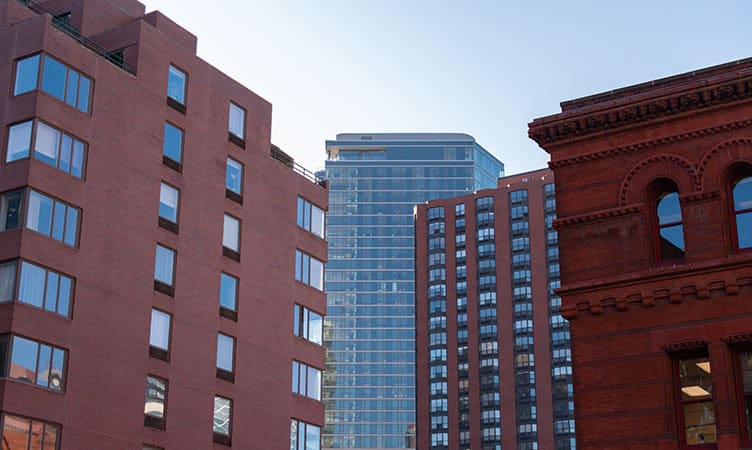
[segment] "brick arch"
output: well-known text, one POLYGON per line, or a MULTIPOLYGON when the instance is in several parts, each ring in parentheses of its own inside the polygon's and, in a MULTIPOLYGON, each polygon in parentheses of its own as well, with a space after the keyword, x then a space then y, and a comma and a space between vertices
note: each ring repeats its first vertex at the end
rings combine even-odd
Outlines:
POLYGON ((682 195, 699 190, 698 176, 694 166, 687 160, 679 156, 670 154, 663 154, 653 156, 642 161, 633 167, 624 179, 622 183, 619 195, 619 205, 622 207, 643 202, 642 195, 645 188, 652 180, 659 178, 669 178, 676 182, 682 195))
POLYGON ((701 188, 703 192, 716 192, 721 190, 723 179, 725 169, 731 165, 738 162, 746 162, 752 165, 752 138, 743 137, 726 140, 717 145, 705 154, 698 167, 697 173, 701 188))

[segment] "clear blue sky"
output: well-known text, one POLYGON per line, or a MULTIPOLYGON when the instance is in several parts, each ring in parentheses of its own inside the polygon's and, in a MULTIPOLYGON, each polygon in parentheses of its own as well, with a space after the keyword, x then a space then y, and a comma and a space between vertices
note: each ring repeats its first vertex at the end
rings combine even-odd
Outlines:
POLYGON ((158 9, 198 36, 198 55, 273 103, 272 141, 309 169, 322 168, 325 157, 324 141, 344 132, 466 132, 504 162, 510 174, 544 167, 549 156, 527 137, 527 123, 538 117, 559 112, 558 102, 752 56, 752 0, 634 0, 622 2, 571 1, 324 0, 228 0, 213 2, 190 0, 144 0, 148 11, 158 9))

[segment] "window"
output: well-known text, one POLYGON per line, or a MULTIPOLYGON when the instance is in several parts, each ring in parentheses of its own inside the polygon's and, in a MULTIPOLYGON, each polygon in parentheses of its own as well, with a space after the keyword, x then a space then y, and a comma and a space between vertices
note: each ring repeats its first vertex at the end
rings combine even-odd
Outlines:
POLYGON ((229 381, 234 382, 234 361, 235 339, 232 337, 218 332, 216 364, 217 373, 217 377, 229 381))
POLYGON ((320 400, 321 383, 321 370, 320 370, 297 361, 292 361, 292 392, 317 400, 320 400))
POLYGON ((159 221, 159 225, 174 232, 178 231, 177 223, 178 219, 179 191, 175 188, 163 182, 160 185, 159 221))
POLYGON ((92 80, 77 71, 68 67, 50 56, 38 54, 18 61, 16 65, 16 78, 14 86, 14 96, 40 88, 44 92, 80 110, 85 113, 89 113, 89 108, 92 84, 92 80), (41 87, 39 76, 41 68, 41 87))
POLYGON ((682 435, 682 444, 687 446, 707 444, 717 442, 715 416, 712 392, 713 393, 710 363, 707 356, 701 356, 681 359, 677 361, 680 406, 679 411, 681 425, 684 431, 682 435))
POLYGON ((77 208, 32 190, 30 190, 26 218, 26 227, 59 241, 61 241, 68 245, 75 246, 77 242, 77 231, 79 212, 77 208))
POLYGON ((231 434, 231 422, 232 400, 215 395, 214 400, 213 427, 214 442, 227 445, 231 444, 230 438, 231 434))
POLYGON ((167 380, 150 375, 147 378, 144 412, 144 425, 160 429, 164 429, 166 420, 165 411, 167 396, 167 380))
MULTIPOLYGON (((69 277, 26 261, 22 261, 18 289, 18 300, 60 315, 69 316, 73 290, 73 280, 69 277)), ((11 263, 13 267, 6 270, 15 272, 15 262, 0 265, 0 286, 3 282, 3 266, 11 263)), ((0 287, 0 292, 4 290, 0 287)), ((4 299, 0 295, 0 300, 4 299)))
POLYGON ((0 194, 0 231, 10 230, 18 228, 21 224, 21 210, 25 196, 25 191, 21 190, 0 194))
POLYGON ((320 442, 321 432, 320 427, 313 425, 294 419, 291 422, 290 445, 290 450, 320 450, 321 448, 320 442))
POLYGON ((2 435, 3 449, 41 450, 56 450, 60 448, 59 443, 60 425, 54 424, 36 419, 27 418, 4 413, 2 416, 3 424, 2 435))
POLYGON ((296 304, 294 307, 294 335, 301 337, 314 343, 320 345, 322 344, 323 317, 319 314, 305 307, 296 304))
POLYGON ((229 106, 229 123, 228 128, 230 141, 240 145, 244 148, 245 128, 245 110, 237 105, 231 102, 229 106))
POLYGON ((233 320, 237 320, 238 279, 235 277, 225 273, 221 273, 220 288, 220 315, 229 318, 233 320))
POLYGON ((78 178, 83 178, 85 154, 85 143, 69 135, 38 120, 31 120, 13 125, 9 129, 8 145, 6 155, 6 162, 10 162, 31 157, 78 178))
POLYGON ((240 254, 239 255, 240 245, 240 220, 227 214, 224 215, 223 236, 223 254, 234 259, 239 260, 240 254))
POLYGON ((678 189, 672 181, 668 180, 658 180, 654 185, 653 190, 658 193, 655 197, 657 201, 655 208, 656 217, 656 223, 655 227, 657 232, 656 243, 656 258, 658 262, 664 262, 680 260, 684 259, 685 251, 681 209, 679 201, 678 189))
POLYGON ((320 290, 323 290, 324 263, 321 261, 299 250, 296 250, 296 280, 320 290))
POLYGON ((174 276, 176 252, 173 250, 157 243, 156 249, 155 260, 154 281, 155 279, 154 289, 159 291, 168 295, 174 295, 174 276))
POLYGON ((64 385, 64 371, 66 354, 65 350, 49 345, 18 336, 0 336, 0 353, 7 354, 8 345, 11 340, 10 365, 7 370, 3 370, 3 375, 9 378, 33 384, 62 392, 64 385))
POLYGON ((172 107, 185 114, 185 99, 187 79, 186 73, 170 64, 168 72, 167 104, 172 107))
POLYGON ((150 356, 167 361, 169 361, 170 340, 171 328, 171 314, 156 309, 152 309, 149 343, 150 345, 150 356))
POLYGON ((242 186, 243 166, 240 162, 228 157, 226 164, 226 197, 238 202, 242 204, 242 186))
POLYGON ((733 185, 733 207, 736 237, 736 243, 739 249, 752 249, 752 175, 737 181, 733 185))
POLYGON ((183 130, 165 121, 163 141, 163 164, 168 166, 179 172, 182 171, 182 157, 183 135, 183 130))
POLYGON ((297 225, 319 237, 324 238, 325 216, 325 211, 302 198, 298 196, 297 203, 297 225))

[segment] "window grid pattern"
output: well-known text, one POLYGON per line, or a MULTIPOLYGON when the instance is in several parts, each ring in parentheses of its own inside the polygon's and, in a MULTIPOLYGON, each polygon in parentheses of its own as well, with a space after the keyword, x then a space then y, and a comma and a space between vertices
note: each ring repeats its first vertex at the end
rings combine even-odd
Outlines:
POLYGON ((548 272, 548 284, 549 326, 551 338, 551 352, 554 434, 554 442, 556 450, 576 450, 571 356, 569 323, 560 314, 561 299, 554 291, 560 284, 558 240, 558 234, 552 225, 556 217, 555 185, 551 183, 544 185, 544 208, 546 228, 546 240, 548 272))
POLYGON ((495 211, 494 198, 489 196, 475 199, 477 264, 478 270, 477 276, 478 320, 479 335, 477 352, 480 365, 480 397, 485 400, 480 404, 481 420, 481 443, 483 448, 499 446, 501 442, 501 401, 487 401, 489 397, 493 398, 499 391, 498 322, 496 304, 497 280, 496 281, 495 211))
POLYGON ((89 113, 90 99, 92 91, 92 80, 79 72, 63 64, 56 59, 44 54, 37 54, 18 61, 16 67, 16 78, 14 88, 14 96, 38 89, 52 96, 85 113, 89 113))
POLYGON ((446 449, 448 445, 448 405, 447 372, 446 317, 446 259, 445 236, 445 212, 443 207, 434 207, 427 210, 429 241, 439 243, 429 247, 432 263, 428 266, 429 284, 429 321, 430 325, 429 336, 430 343, 429 352, 430 382, 431 449, 446 449))
POLYGON ((84 172, 86 143, 66 133, 43 122, 35 119, 13 125, 9 128, 5 162, 10 162, 31 157, 71 175, 78 178, 82 178, 84 172))

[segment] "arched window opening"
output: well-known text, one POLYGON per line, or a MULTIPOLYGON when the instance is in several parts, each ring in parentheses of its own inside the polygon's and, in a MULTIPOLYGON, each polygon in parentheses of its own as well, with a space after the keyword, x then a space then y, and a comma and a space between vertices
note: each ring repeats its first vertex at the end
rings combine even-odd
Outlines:
POLYGON ((738 179, 732 186, 733 208, 733 216, 735 225, 736 241, 738 248, 742 250, 752 249, 752 175, 738 179))
POLYGON ((657 197, 656 213, 658 238, 657 247, 656 251, 659 262, 664 262, 682 260, 685 255, 685 248, 681 210, 678 193, 678 189, 674 185, 662 190, 657 197))

